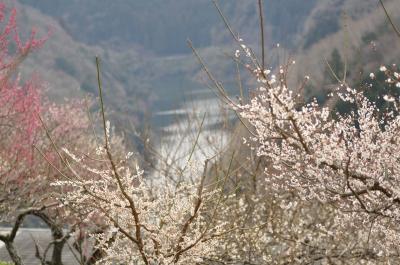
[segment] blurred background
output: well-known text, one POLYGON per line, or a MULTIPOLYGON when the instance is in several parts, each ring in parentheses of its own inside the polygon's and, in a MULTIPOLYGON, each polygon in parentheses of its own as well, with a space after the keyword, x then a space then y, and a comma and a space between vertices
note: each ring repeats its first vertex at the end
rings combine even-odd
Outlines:
MULTIPOLYGON (((231 96, 237 96, 239 92, 236 75, 236 65, 231 58, 237 48, 211 0, 40 0, 9 1, 9 6, 17 6, 21 29, 30 30, 29 24, 36 27, 44 34, 50 29, 51 34, 44 48, 30 56, 22 71, 37 73, 47 84, 47 94, 53 101, 60 101, 72 97, 83 97, 87 94, 97 95, 97 85, 94 59, 97 54, 102 59, 102 78, 105 84, 105 100, 114 124, 125 131, 131 141, 135 142, 134 128, 151 128, 154 134, 166 134, 178 120, 187 116, 187 110, 196 106, 216 106, 218 100, 208 87, 209 83, 186 41, 191 40, 209 68, 223 85, 231 96)), ((290 60, 297 60, 291 75, 294 84, 306 75, 312 77, 306 89, 309 96, 316 96, 322 99, 336 81, 327 68, 328 61, 338 76, 343 76, 346 68, 347 81, 360 82, 382 63, 389 63, 399 55, 400 51, 391 44, 397 41, 377 0, 266 0, 264 8, 268 66, 273 68, 290 60)), ((224 14, 246 45, 251 46, 258 55, 260 50, 259 21, 256 0, 219 0, 219 4, 224 14)), ((400 22, 400 0, 386 0, 386 4, 394 20, 400 22)), ((243 74, 244 91, 250 91, 252 87, 243 74)), ((211 107, 208 116, 213 116, 217 111, 211 107)), ((208 123, 216 123, 215 119, 208 123)))

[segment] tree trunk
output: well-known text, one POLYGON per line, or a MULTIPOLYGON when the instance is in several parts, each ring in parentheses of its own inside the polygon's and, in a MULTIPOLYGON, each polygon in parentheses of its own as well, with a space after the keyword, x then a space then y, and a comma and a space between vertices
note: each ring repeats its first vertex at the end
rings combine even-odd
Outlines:
POLYGON ((62 265, 62 257, 63 249, 65 242, 66 241, 60 241, 62 242, 58 242, 54 243, 53 248, 53 250, 51 264, 56 265, 62 265))
POLYGON ((22 259, 21 258, 18 253, 16 248, 14 246, 13 242, 7 241, 9 242, 5 242, 5 245, 8 252, 10 256, 10 257, 15 264, 16 265, 23 265, 22 259))
POLYGON ((65 244, 66 240, 66 238, 64 238, 64 235, 62 229, 53 223, 50 227, 52 232, 52 236, 54 241, 52 255, 51 264, 56 265, 62 265, 62 258, 63 248, 65 244))

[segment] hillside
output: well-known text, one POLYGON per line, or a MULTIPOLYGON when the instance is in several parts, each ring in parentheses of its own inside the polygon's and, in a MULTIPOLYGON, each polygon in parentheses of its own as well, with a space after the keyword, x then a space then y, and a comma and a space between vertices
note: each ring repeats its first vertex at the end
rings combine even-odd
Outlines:
MULTIPOLYGON (((319 90, 315 93, 324 94, 337 82, 328 68, 327 61, 342 81, 344 77, 344 69, 347 68, 346 77, 346 82, 353 85, 368 79, 369 73, 377 71, 379 67, 382 63, 389 64, 397 64, 400 57, 399 49, 394 46, 399 43, 395 34, 377 1, 370 0, 364 1, 351 0, 343 2, 342 10, 342 14, 338 20, 338 30, 317 41, 311 45, 307 46, 307 37, 304 38, 303 46, 296 54, 297 67, 298 79, 305 75, 311 75, 311 85, 313 90, 319 90), (347 13, 343 13, 344 9, 347 13)), ((400 23, 400 2, 396 1, 385 1, 387 7, 391 12, 392 19, 397 23, 400 23)), ((314 11, 312 16, 321 16, 326 17, 326 14, 332 14, 338 7, 334 5, 326 5, 314 11)), ((317 19, 313 22, 309 22, 309 28, 317 27, 317 19)), ((304 36, 312 36, 311 31, 304 36)))
POLYGON ((144 59, 134 50, 127 50, 122 53, 113 52, 109 52, 99 46, 89 45, 75 41, 52 17, 44 16, 37 10, 25 5, 17 5, 20 12, 19 23, 22 25, 33 25, 40 29, 42 37, 46 35, 49 28, 51 32, 44 48, 33 54, 23 65, 23 71, 38 74, 43 81, 47 84, 47 94, 52 100, 59 101, 65 98, 76 97, 83 97, 88 93, 97 93, 96 70, 94 62, 95 55, 99 55, 103 61, 103 76, 105 87, 110 88, 112 85, 112 96, 107 96, 107 100, 114 110, 119 113, 132 115, 132 120, 139 120, 143 115, 142 110, 148 108, 147 104, 151 101, 151 91, 142 84, 138 87, 137 85, 144 81, 139 78, 148 79, 143 72, 134 76, 124 69, 141 72, 138 69, 138 64, 133 64, 132 61, 139 62, 144 59), (131 91, 135 91, 135 96, 127 96, 131 91))
MULTIPOLYGON (((191 38, 198 48, 203 48, 218 45, 227 41, 224 29, 213 5, 211 0, 165 0, 131 1, 117 0, 113 1, 99 0, 73 1, 51 0, 36 1, 32 0, 20 0, 20 2, 34 7, 44 13, 57 19, 60 23, 75 40, 89 44, 96 44, 113 49, 128 48, 135 48, 161 55, 166 55, 190 53, 185 43, 187 38, 191 38)), ((285 0, 283 1, 266 1, 266 19, 271 30, 272 42, 290 43, 296 38, 296 34, 302 31, 301 25, 318 1, 312 0, 300 2, 296 0, 285 0)), ((252 39, 257 39, 253 32, 257 30, 258 18, 254 15, 257 8, 257 1, 224 0, 219 2, 226 15, 241 34, 247 35, 252 39)))
MULTIPOLYGON (((237 86, 234 82, 235 66, 225 54, 233 51, 232 41, 210 0, 172 0, 130 1, 116 0, 112 2, 104 0, 69 1, 53 0, 21 0, 9 2, 16 5, 20 8, 21 24, 38 26, 44 33, 51 26, 52 34, 44 48, 25 63, 25 71, 36 71, 48 84, 48 94, 54 101, 67 97, 81 97, 86 93, 96 94, 94 55, 100 55, 103 63, 103 78, 106 89, 106 99, 119 123, 129 128, 131 122, 136 125, 148 120, 146 114, 175 108, 193 97, 193 92, 206 89, 204 78, 199 78, 201 70, 186 43, 187 38, 191 39, 211 69, 233 94, 237 94, 237 86)), ((382 56, 389 62, 389 58, 398 58, 397 49, 393 49, 390 43, 394 41, 388 24, 376 0, 310 0, 306 1, 284 0, 280 1, 265 1, 266 39, 269 48, 280 42, 283 52, 274 50, 267 55, 274 66, 289 55, 298 61, 294 76, 296 80, 305 75, 312 76, 309 94, 317 94, 333 81, 327 73, 325 59, 330 60, 335 49, 339 51, 342 63, 346 57, 351 71, 349 78, 356 78, 356 68, 366 64, 372 70, 382 56), (378 45, 377 51, 370 52, 371 41, 378 45), (275 56, 282 53, 286 56, 275 56)), ((220 5, 233 27, 247 43, 259 50, 257 1, 221 0, 220 5)), ((400 9, 400 2, 387 0, 395 19, 400 19, 395 11, 400 9)), ((164 119, 153 119, 153 125, 162 126, 171 122, 164 119)))

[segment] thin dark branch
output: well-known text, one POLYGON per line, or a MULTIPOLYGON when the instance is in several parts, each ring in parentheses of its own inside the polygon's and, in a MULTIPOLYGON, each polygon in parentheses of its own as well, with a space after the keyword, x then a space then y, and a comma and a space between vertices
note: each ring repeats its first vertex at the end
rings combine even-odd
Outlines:
POLYGON ((100 74, 100 61, 99 57, 96 57, 97 78, 100 101, 101 112, 103 125, 105 142, 106 149, 107 149, 109 144, 108 141, 108 137, 106 127, 106 122, 105 115, 103 98, 102 89, 102 84, 100 74))
POLYGON ((142 259, 145 264, 150 264, 144 251, 144 244, 142 239, 141 230, 141 226, 139 218, 139 213, 136 208, 135 204, 131 196, 127 193, 123 183, 122 184, 122 179, 118 172, 117 167, 112 155, 108 140, 108 136, 105 116, 104 105, 102 90, 102 85, 100 75, 100 61, 99 57, 96 57, 97 77, 99 94, 101 107, 101 112, 103 123, 103 128, 105 140, 105 147, 108 159, 111 165, 111 167, 118 185, 118 187, 125 199, 129 202, 129 206, 131 210, 134 220, 136 232, 135 230, 135 240, 130 239, 135 243, 136 243, 139 249, 142 259))
POLYGON ((383 2, 383 0, 379 0, 380 4, 382 7, 388 20, 390 23, 397 36, 400 38, 400 31, 394 23, 394 22, 388 12, 388 11, 385 6, 383 2))
POLYGON ((265 48, 264 29, 264 25, 263 6, 263 0, 258 0, 259 11, 260 27, 261 48, 262 55, 261 59, 262 67, 262 72, 264 72, 265 68, 265 48))

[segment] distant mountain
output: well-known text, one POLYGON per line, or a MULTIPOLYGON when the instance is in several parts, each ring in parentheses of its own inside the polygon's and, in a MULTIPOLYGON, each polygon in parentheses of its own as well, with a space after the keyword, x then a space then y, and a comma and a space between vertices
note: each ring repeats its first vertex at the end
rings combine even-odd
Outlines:
MULTIPOLYGON (((377 0, 335 0, 330 1, 321 1, 321 4, 314 9, 309 18, 305 23, 306 30, 302 39, 300 47, 296 52, 297 69, 294 71, 301 75, 310 75, 312 79, 313 90, 325 94, 324 87, 328 89, 337 83, 327 65, 328 62, 341 80, 345 77, 344 73, 346 68, 346 81, 352 85, 360 84, 367 79, 369 73, 377 71, 381 64, 398 64, 400 59, 400 41, 394 32, 377 0), (331 25, 324 28, 328 31, 323 33, 324 24, 331 25)), ((385 4, 390 13, 393 21, 400 26, 400 1, 395 0, 391 1, 387 0, 385 4)))
MULTIPOLYGON (((147 51, 162 55, 182 54, 190 52, 186 45, 186 39, 190 38, 200 48, 221 44, 227 39, 221 39, 221 35, 226 35, 224 30, 221 26, 221 21, 211 0, 115 0, 111 1, 103 0, 43 0, 39 1, 33 0, 19 0, 24 4, 29 5, 58 20, 63 27, 77 41, 92 45, 101 45, 110 48, 122 48, 139 47, 147 51)), ((296 37, 296 34, 302 31, 301 26, 318 1, 314 0, 301 1, 295 0, 284 0, 278 1, 266 1, 265 8, 266 20, 271 30, 272 41, 290 44, 296 37)), ((232 21, 237 30, 245 35, 249 33, 257 32, 258 19, 257 15, 257 1, 229 0, 218 1, 227 17, 232 21)), ((251 34, 251 39, 256 39, 257 34, 251 34)))
MULTIPOLYGON (((82 97, 85 93, 97 94, 96 86, 94 56, 99 55, 102 59, 107 104, 121 125, 129 127, 131 123, 142 126, 147 119, 146 113, 177 108, 184 101, 193 96, 192 92, 206 87, 199 74, 201 70, 185 41, 190 38, 213 72, 232 91, 237 91, 234 75, 235 67, 225 53, 231 53, 234 49, 232 41, 211 0, 40 0, 9 0, 11 5, 16 5, 20 11, 20 24, 35 25, 45 32, 50 25, 54 31, 43 49, 27 61, 24 71, 37 71, 48 84, 48 93, 55 101, 70 96, 82 97)), ((349 78, 354 80, 360 77, 359 68, 364 65, 368 71, 382 62, 397 61, 400 49, 394 49, 392 44, 396 42, 377 0, 264 0, 266 42, 270 48, 279 42, 285 49, 284 56, 274 57, 274 65, 283 58, 294 57, 298 63, 293 71, 294 81, 305 75, 311 75, 310 94, 317 94, 332 82, 324 60, 334 62, 333 54, 339 64, 348 61, 349 78), (376 45, 376 51, 371 51, 371 45, 376 45)), ((221 8, 235 30, 249 44, 259 51, 259 23, 256 0, 219 0, 221 8)), ((400 2, 396 0, 385 0, 395 21, 400 23, 400 2)), ((267 52, 269 57, 274 53, 283 53, 275 49, 267 52)), ((167 120, 156 120, 157 125, 163 125, 167 120)))

